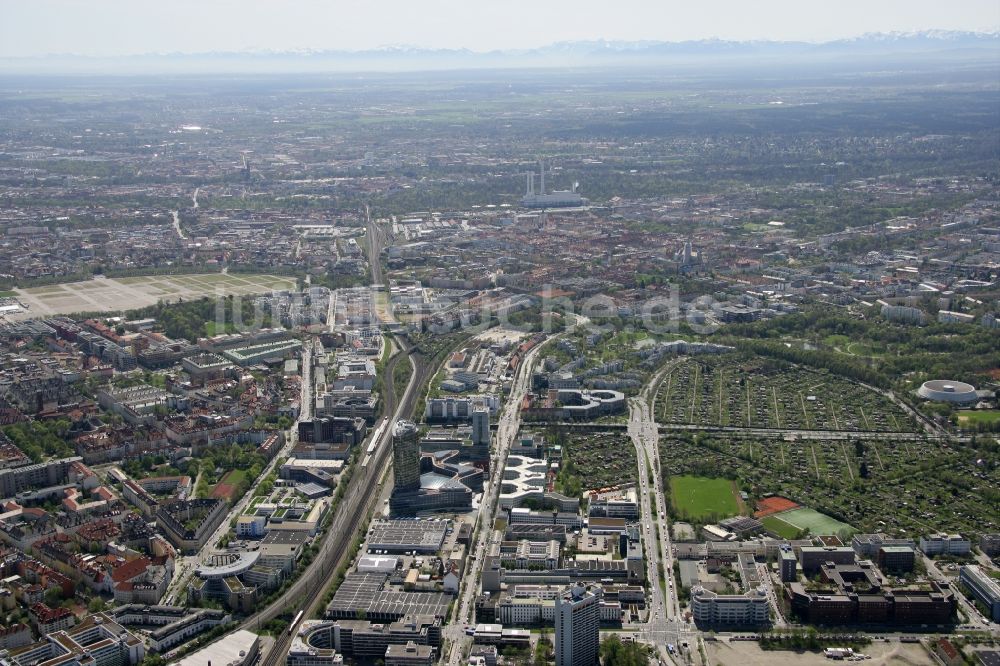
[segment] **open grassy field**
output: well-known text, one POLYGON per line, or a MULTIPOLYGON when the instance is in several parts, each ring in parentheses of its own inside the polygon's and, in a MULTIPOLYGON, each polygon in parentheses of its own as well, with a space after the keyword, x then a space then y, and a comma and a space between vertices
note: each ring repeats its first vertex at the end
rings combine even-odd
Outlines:
POLYGON ((682 518, 697 520, 703 520, 723 518, 739 514, 739 504, 736 497, 736 490, 733 482, 727 479, 690 476, 675 476, 670 478, 671 498, 677 514, 682 518))
POLYGON ((851 533, 856 531, 853 527, 813 509, 804 507, 777 514, 768 518, 776 518, 798 529, 809 529, 812 535, 838 535, 845 531, 851 533))
POLYGON ((24 318, 79 312, 116 312, 153 305, 161 299, 165 301, 189 300, 208 296, 251 295, 296 288, 296 278, 270 275, 208 273, 210 274, 167 275, 115 278, 98 278, 85 282, 76 282, 15 290, 16 297, 28 308, 23 314, 24 318))
POLYGON ((1000 410, 977 410, 973 411, 963 411, 958 414, 958 419, 960 424, 976 424, 981 423, 992 424, 1000 421, 1000 410))
POLYGON ((784 521, 778 515, 771 515, 761 519, 766 529, 776 534, 780 537, 788 539, 796 538, 800 532, 799 528, 784 521))
POLYGON ((247 472, 242 469, 235 469, 227 472, 213 489, 211 495, 212 498, 224 499, 231 502, 237 498, 234 495, 241 487, 247 479, 247 472))

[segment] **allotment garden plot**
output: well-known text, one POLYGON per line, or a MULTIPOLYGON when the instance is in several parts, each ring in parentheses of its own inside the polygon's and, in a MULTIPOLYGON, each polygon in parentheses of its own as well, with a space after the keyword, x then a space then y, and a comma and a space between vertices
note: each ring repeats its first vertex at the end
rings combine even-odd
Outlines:
POLYGON ((571 436, 560 436, 557 441, 561 446, 561 467, 555 484, 557 489, 569 495, 579 495, 582 491, 604 488, 624 484, 636 484, 638 472, 635 448, 627 436, 621 433, 596 433, 587 435, 575 433, 571 436))
MULTIPOLYGON (((997 454, 986 441, 980 444, 928 440, 918 435, 877 437, 860 434, 842 438, 753 437, 735 433, 681 433, 661 434, 661 470, 665 484, 680 476, 723 476, 734 479, 739 489, 747 492, 755 504, 770 495, 781 495, 807 510, 790 504, 777 507, 773 515, 788 525, 813 531, 840 528, 818 523, 828 516, 863 532, 901 530, 915 535, 936 531, 983 533, 1000 529, 1000 469, 997 454), (820 519, 811 509, 826 515, 820 519)), ((773 521, 769 528, 782 526, 773 521)))
POLYGON ((667 372, 659 386, 655 408, 658 421, 665 424, 687 424, 749 428, 899 432, 913 432, 915 428, 912 420, 900 407, 884 396, 842 377, 766 359, 743 360, 733 354, 720 357, 682 360, 667 372))

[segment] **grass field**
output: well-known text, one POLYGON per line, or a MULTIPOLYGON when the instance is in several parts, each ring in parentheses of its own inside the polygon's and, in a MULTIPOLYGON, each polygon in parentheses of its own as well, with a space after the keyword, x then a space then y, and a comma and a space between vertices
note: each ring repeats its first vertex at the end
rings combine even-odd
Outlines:
POLYGON ((782 520, 779 516, 771 515, 761 519, 766 529, 776 534, 780 537, 788 539, 792 539, 798 536, 800 529, 782 520))
POLYGON ((1000 410, 977 410, 973 411, 961 411, 958 416, 959 422, 963 424, 970 423, 975 424, 982 423, 991 424, 1000 421, 1000 410))
POLYGON ((235 469, 227 472, 213 489, 211 495, 214 498, 225 499, 231 502, 237 498, 233 495, 241 488, 241 486, 246 480, 247 474, 245 470, 239 469, 235 469))
POLYGON ((767 518, 775 518, 797 529, 809 529, 812 535, 838 535, 844 532, 852 533, 856 531, 852 526, 809 508, 797 508, 767 518))
POLYGON ((732 481, 724 479, 690 476, 674 476, 670 478, 671 498, 678 515, 682 518, 698 520, 723 518, 739 514, 739 506, 736 496, 736 490, 732 481))

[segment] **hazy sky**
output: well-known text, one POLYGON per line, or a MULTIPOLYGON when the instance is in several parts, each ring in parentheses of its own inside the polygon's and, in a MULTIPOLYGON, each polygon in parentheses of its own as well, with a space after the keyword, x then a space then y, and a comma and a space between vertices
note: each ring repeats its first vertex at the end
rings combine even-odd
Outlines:
POLYGON ((559 41, 605 38, 611 40, 763 39, 821 41, 878 32, 936 29, 961 30, 997 30, 1000 26, 1000 0, 655 0, 79 0, 0 0, 0 56, 30 56, 57 53, 116 55, 161 52, 232 51, 254 49, 368 49, 392 44, 481 50, 532 47, 559 41))

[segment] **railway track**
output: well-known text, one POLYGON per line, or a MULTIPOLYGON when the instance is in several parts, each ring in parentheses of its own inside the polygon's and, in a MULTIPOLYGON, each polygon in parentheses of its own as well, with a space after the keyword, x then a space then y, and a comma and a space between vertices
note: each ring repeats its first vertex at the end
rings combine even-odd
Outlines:
MULTIPOLYGON (((376 507, 379 495, 381 475, 388 469, 391 458, 391 427, 386 427, 368 465, 363 467, 359 461, 348 485, 348 489, 338 506, 332 525, 323 537, 320 553, 309 567, 283 595, 263 610, 245 619, 240 628, 255 630, 267 621, 286 614, 296 616, 300 610, 306 618, 313 616, 329 585, 332 575, 351 553, 351 547, 359 527, 376 507)), ((416 354, 410 355, 406 344, 401 342, 402 351, 394 356, 385 367, 386 377, 391 377, 396 363, 413 361, 415 367, 403 396, 398 401, 391 382, 386 382, 386 413, 390 415, 390 426, 396 419, 410 415, 417 393, 416 388, 429 381, 431 375, 423 358, 416 354)), ((295 631, 294 625, 276 637, 274 645, 262 659, 262 666, 277 666, 283 663, 295 631)))
MULTIPOLYGON (((402 338, 396 338, 400 349, 384 367, 384 413, 390 419, 378 435, 379 440, 366 464, 358 460, 344 496, 338 505, 331 526, 321 538, 320 553, 288 590, 264 609, 245 619, 239 626, 244 629, 258 630, 262 624, 286 614, 296 619, 292 624, 276 638, 273 646, 261 660, 261 666, 277 666, 283 664, 299 621, 314 616, 335 572, 348 558, 359 527, 377 506, 383 478, 391 464, 391 435, 395 421, 402 418, 410 418, 420 391, 432 378, 437 366, 447 354, 441 353, 429 358, 402 338), (397 364, 403 362, 412 363, 413 371, 402 396, 395 395, 394 372, 397 364)), ((369 222, 369 238, 368 249, 373 267, 372 281, 377 285, 382 278, 379 256, 382 248, 374 225, 369 222)))

